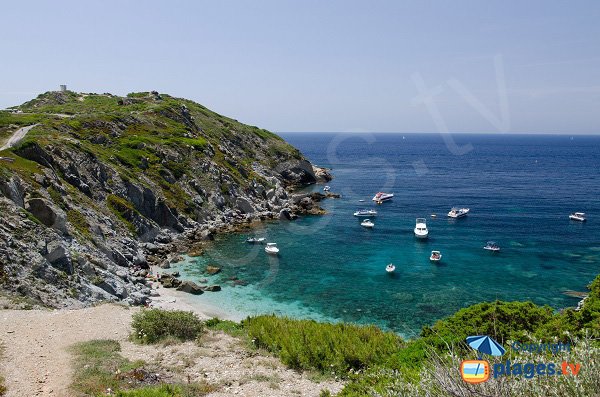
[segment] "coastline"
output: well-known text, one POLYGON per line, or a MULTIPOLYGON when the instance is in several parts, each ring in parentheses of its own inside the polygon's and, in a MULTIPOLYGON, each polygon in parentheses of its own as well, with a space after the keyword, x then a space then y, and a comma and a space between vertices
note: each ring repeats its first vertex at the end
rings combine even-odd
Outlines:
MULTIPOLYGON (((190 294, 186 292, 178 291, 174 288, 164 288, 159 281, 152 281, 151 289, 160 296, 152 296, 150 299, 149 307, 170 310, 180 310, 194 312, 199 318, 204 320, 214 318, 218 318, 222 320, 240 321, 242 319, 237 316, 233 316, 217 306, 204 302, 199 302, 196 300, 192 300, 190 294)), ((153 275, 159 275, 165 273, 170 273, 154 265, 151 269, 153 275)))

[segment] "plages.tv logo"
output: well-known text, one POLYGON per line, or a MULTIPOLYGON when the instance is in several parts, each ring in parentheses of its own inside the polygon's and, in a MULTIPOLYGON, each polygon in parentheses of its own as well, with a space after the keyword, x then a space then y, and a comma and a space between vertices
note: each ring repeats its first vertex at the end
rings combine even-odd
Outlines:
MULTIPOLYGON (((581 368, 581 364, 577 363, 573 364, 565 361, 559 364, 553 362, 547 363, 540 363, 526 362, 526 363, 506 361, 493 364, 493 366, 486 360, 481 359, 484 354, 498 357, 503 355, 507 352, 502 345, 489 336, 482 335, 478 336, 470 336, 466 338, 467 344, 472 348, 478 352, 478 360, 466 360, 461 363, 460 368, 460 373, 463 380, 469 383, 476 384, 488 381, 493 376, 494 379, 503 376, 523 377, 527 379, 531 379, 535 376, 551 376, 570 375, 577 376, 581 368)), ((565 345, 560 344, 557 349, 550 349, 555 355, 558 351, 565 350, 570 350, 570 344, 565 345)), ((538 346, 548 348, 548 344, 541 344, 538 346)), ((523 346, 516 342, 512 346, 523 346)))
POLYGON ((482 359, 482 355, 486 354, 494 356, 501 356, 505 353, 505 349, 497 342, 489 336, 470 336, 466 338, 466 340, 470 347, 478 351, 478 360, 466 360, 461 363, 460 372, 463 380, 466 382, 475 384, 487 381, 490 377, 490 366, 488 361, 482 359))

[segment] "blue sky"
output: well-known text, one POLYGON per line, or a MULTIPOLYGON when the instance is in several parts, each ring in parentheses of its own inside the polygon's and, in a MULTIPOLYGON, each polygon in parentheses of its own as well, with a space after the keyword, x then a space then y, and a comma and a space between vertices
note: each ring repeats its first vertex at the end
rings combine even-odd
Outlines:
POLYGON ((196 100, 214 110, 244 122, 277 131, 474 132, 600 133, 600 1, 362 1, 93 1, 18 1, 2 4, 0 35, 3 56, 0 62, 0 108, 18 104, 65 82, 73 91, 123 93, 154 90, 196 100), (430 98, 426 104, 418 98, 430 98))

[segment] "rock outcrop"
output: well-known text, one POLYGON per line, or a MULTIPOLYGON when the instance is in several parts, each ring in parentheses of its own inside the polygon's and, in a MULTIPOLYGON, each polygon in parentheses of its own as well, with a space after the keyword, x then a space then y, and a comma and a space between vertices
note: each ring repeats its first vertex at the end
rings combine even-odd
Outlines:
MULTIPOLYGON (((131 304, 145 304, 151 293, 146 280, 148 266, 170 267, 171 263, 180 261, 179 253, 191 251, 195 256, 203 253, 202 243, 213 239, 216 233, 232 231, 268 219, 292 220, 303 214, 322 214, 319 195, 294 195, 293 188, 331 179, 329 171, 314 166, 296 150, 276 135, 217 114, 194 102, 156 93, 136 93, 124 98, 106 94, 81 94, 66 92, 43 94, 18 108, 38 123, 17 146, 3 153, 4 160, 0 164, 0 291, 26 296, 43 305, 58 307, 79 307, 105 300, 122 300, 131 304), (69 112, 73 116, 66 118, 51 115, 69 112)), ((198 289, 173 277, 160 280, 166 288, 198 289)), ((215 291, 221 287, 209 286, 200 289, 215 291)), ((10 129, 11 125, 0 124, 0 128, 10 129)), ((221 269, 208 269, 210 275, 221 269)))
POLYGON ((186 292, 195 295, 199 295, 203 293, 204 292, 202 287, 191 281, 183 281, 176 289, 179 291, 186 292))

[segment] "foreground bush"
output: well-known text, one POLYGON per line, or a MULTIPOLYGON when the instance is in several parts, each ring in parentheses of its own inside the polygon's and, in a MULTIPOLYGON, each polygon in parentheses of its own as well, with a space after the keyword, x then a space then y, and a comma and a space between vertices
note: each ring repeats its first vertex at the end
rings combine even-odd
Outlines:
POLYGON ((158 309, 150 309, 148 310, 143 310, 133 316, 132 327, 134 331, 132 337, 136 340, 143 343, 155 343, 168 338, 174 338, 181 341, 194 340, 204 332, 204 324, 194 313, 182 311, 169 311, 158 309))
POLYGON ((382 363, 400 348, 401 340, 396 334, 389 332, 384 332, 373 326, 360 326, 345 324, 318 323, 310 320, 295 320, 270 316, 260 316, 245 320, 242 324, 256 347, 264 348, 279 355, 282 362, 292 368, 297 369, 312 369, 328 374, 332 373, 345 378, 350 370, 360 370, 376 364, 382 363))

